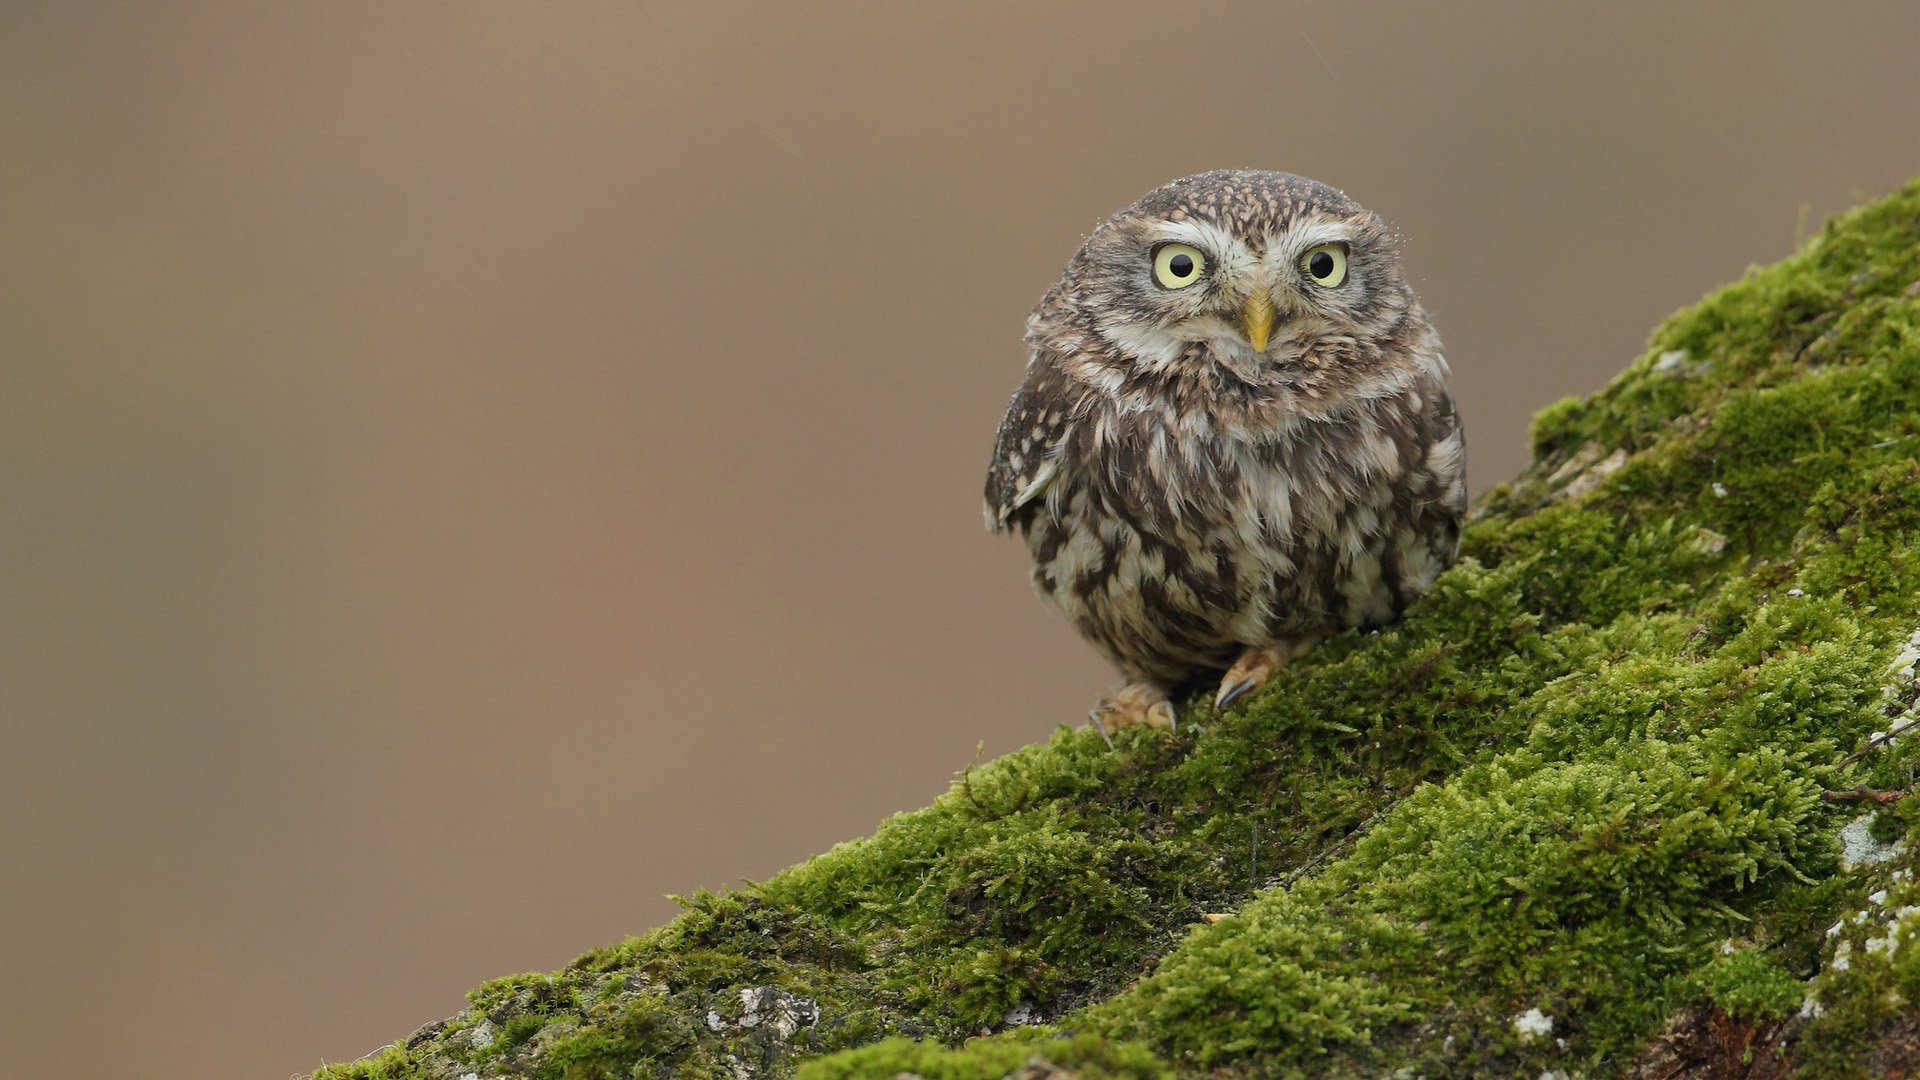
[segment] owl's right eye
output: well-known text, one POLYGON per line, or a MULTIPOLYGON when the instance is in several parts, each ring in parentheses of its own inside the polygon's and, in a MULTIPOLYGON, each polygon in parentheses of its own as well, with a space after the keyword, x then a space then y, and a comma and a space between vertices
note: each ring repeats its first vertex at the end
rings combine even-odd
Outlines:
POLYGON ((1155 248, 1153 256, 1154 277, 1161 286, 1168 289, 1181 289, 1189 286, 1200 280, 1205 268, 1205 256, 1196 248, 1182 243, 1167 243, 1155 248))

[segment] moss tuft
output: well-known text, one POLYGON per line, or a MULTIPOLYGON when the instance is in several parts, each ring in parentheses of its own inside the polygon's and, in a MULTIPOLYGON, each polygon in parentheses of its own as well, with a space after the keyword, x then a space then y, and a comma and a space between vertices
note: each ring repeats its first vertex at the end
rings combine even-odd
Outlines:
POLYGON ((853 1080, 858 1077, 911 1075, 929 1080, 994 1080, 1018 1072, 1037 1077, 1061 1071, 1087 1080, 1169 1080, 1173 1071, 1140 1045, 1089 1035, 1020 1033, 971 1040, 961 1049, 896 1037, 835 1056, 814 1059, 799 1066, 798 1080, 853 1080))
POLYGON ((1700 991, 1726 1014, 1750 1020, 1783 1020, 1800 1008, 1805 992, 1804 983, 1760 951, 1750 948, 1731 950, 1705 968, 1699 976, 1700 991))

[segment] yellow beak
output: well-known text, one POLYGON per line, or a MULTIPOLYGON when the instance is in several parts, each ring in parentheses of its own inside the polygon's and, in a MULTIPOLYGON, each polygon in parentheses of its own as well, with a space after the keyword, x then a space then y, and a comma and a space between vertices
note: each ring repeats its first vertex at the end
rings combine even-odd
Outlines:
POLYGON ((1255 352, 1264 353, 1269 342, 1275 318, 1275 312, 1270 296, 1263 291, 1253 293, 1248 299, 1244 311, 1244 331, 1255 352))

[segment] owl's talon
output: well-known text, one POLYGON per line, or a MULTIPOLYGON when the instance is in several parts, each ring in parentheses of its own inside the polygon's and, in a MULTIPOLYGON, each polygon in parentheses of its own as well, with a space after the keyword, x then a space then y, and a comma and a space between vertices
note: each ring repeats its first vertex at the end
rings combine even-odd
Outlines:
POLYGON ((1176 729, 1177 715, 1173 705, 1160 688, 1144 683, 1131 683, 1089 712, 1089 719, 1112 746, 1112 739, 1108 731, 1109 724, 1115 728, 1138 725, 1176 729))
POLYGON ((1224 709, 1237 700, 1264 685, 1271 673, 1284 665, 1287 659, 1280 649, 1272 646, 1255 646, 1247 648, 1228 670, 1222 680, 1215 699, 1216 709, 1224 709))
POLYGON ((1215 700, 1216 709, 1225 709, 1234 702, 1264 685, 1271 676, 1312 649, 1324 635, 1312 634, 1273 645, 1249 646, 1225 673, 1215 700))
POLYGON ((1247 677, 1231 684, 1223 682, 1214 702, 1217 709, 1224 709, 1230 706, 1233 702, 1260 685, 1260 680, 1251 677, 1247 677))
POLYGON ((1101 721, 1099 708, 1089 709, 1088 718, 1093 727, 1106 743, 1111 750, 1114 746, 1112 738, 1101 721))

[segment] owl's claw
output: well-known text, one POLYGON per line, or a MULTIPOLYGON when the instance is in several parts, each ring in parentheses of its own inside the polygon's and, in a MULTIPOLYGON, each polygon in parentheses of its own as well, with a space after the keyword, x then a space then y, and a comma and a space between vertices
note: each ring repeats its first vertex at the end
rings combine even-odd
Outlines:
POLYGON ((1088 716, 1089 722, 1106 743, 1110 749, 1114 748, 1113 740, 1100 719, 1100 708, 1089 709, 1088 716))
POLYGON ((1177 716, 1173 705, 1159 688, 1149 684, 1136 682, 1128 685, 1089 712, 1090 723, 1113 746, 1109 729, 1134 725, 1166 728, 1177 731, 1177 716))
POLYGON ((1272 645, 1249 646, 1227 671, 1221 682, 1215 701, 1216 709, 1225 709, 1235 701, 1264 685, 1271 675, 1311 650, 1323 635, 1315 634, 1272 645))
POLYGON ((1217 709, 1225 709, 1242 696, 1262 684, 1264 678, 1256 678, 1248 676, 1231 683, 1223 681, 1216 697, 1215 704, 1217 709))
POLYGON ((1228 670, 1222 680, 1215 699, 1216 709, 1225 709, 1233 702, 1262 686, 1274 671, 1284 666, 1289 658, 1276 646, 1254 646, 1246 649, 1228 670))

